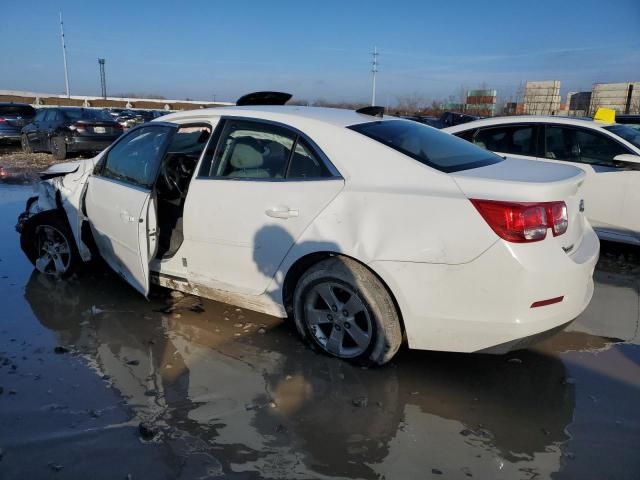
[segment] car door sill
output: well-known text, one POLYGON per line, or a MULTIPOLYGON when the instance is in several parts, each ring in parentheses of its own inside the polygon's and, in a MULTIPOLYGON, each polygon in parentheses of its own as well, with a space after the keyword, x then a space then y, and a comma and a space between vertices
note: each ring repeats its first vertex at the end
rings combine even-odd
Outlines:
POLYGON ((155 284, 163 287, 206 298, 216 301, 281 318, 286 318, 287 314, 283 306, 275 302, 267 294, 259 295, 251 295, 220 290, 214 288, 191 282, 184 278, 157 272, 151 272, 151 282, 155 284))

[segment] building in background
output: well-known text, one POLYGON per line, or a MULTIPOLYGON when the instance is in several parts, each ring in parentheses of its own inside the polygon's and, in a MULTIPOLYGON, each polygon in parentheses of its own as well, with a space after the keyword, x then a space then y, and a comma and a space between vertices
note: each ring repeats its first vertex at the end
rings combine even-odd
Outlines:
POLYGON ((583 91, 581 92, 568 92, 567 97, 566 103, 568 107, 568 116, 576 116, 574 117, 587 116, 588 114, 590 105, 591 97, 591 91, 583 91))
POLYGON ((525 114, 534 115, 556 115, 560 110, 561 105, 560 90, 560 81, 556 80, 550 81, 527 81, 524 92, 523 107, 525 114))
POLYGON ((588 111, 588 115, 592 116, 599 107, 611 108, 620 113, 640 113, 640 82, 628 82, 626 83, 599 83, 593 84, 592 89, 590 104, 588 111))
POLYGON ((439 106, 441 111, 464 112, 465 104, 461 103, 451 102, 444 102, 446 103, 441 103, 439 106))
POLYGON ((467 91, 464 109, 466 114, 486 117, 494 116, 496 109, 497 90, 483 89, 481 90, 471 90, 467 91))

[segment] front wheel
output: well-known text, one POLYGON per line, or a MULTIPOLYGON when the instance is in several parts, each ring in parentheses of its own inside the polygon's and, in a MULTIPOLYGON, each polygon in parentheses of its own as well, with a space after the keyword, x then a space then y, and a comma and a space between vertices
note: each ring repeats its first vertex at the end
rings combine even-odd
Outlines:
POLYGON ((294 292, 294 318, 297 329, 301 335, 312 347, 317 348, 327 354, 361 364, 376 364, 381 365, 389 361, 397 353, 402 341, 402 334, 398 312, 388 291, 378 278, 364 266, 349 258, 333 257, 314 265, 303 274, 294 292))
POLYGON ((76 271, 81 263, 80 257, 73 236, 66 220, 57 211, 47 211, 33 216, 24 224, 21 236, 21 247, 36 269, 41 273, 54 277, 62 278, 67 277, 76 271))

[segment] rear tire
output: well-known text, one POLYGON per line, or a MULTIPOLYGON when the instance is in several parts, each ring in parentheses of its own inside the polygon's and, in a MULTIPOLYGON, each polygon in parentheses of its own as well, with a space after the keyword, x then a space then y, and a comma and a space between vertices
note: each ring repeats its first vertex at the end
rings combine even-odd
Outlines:
POLYGON ((50 142, 51 144, 51 152, 56 160, 65 160, 67 157, 67 147, 65 142, 63 138, 59 137, 53 137, 50 142))
POLYGON ((21 144, 23 152, 24 153, 29 154, 33 153, 33 148, 32 148, 29 140, 27 135, 22 133, 21 138, 21 144))
POLYGON ((52 277, 61 278, 68 277, 78 270, 82 263, 73 235, 66 219, 58 211, 52 210, 37 214, 26 221, 23 227, 20 240, 22 249, 36 269, 41 273, 52 277))
POLYGON ((343 257, 333 257, 311 266, 301 277, 294 292, 294 318, 297 330, 303 338, 311 347, 332 356, 351 361, 361 365, 383 364, 389 361, 397 352, 402 342, 402 333, 399 315, 390 294, 380 280, 368 269, 354 260, 343 257))

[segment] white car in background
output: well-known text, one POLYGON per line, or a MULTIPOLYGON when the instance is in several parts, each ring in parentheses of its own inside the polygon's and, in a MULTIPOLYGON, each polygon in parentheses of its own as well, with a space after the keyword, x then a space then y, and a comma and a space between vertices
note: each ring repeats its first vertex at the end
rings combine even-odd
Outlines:
POLYGON ((147 296, 151 282, 284 318, 291 315, 301 336, 321 352, 358 362, 383 364, 393 357, 405 337, 410 348, 467 352, 487 351, 499 353, 519 348, 568 324, 585 309, 593 293, 592 275, 599 253, 599 241, 580 209, 583 172, 573 167, 505 159, 428 126, 383 115, 376 107, 353 111, 322 108, 282 106, 290 95, 273 93, 244 96, 238 106, 176 113, 132 129, 96 158, 54 166, 44 173, 39 196, 30 199, 18 222, 22 248, 40 272, 64 277, 96 253, 137 290, 147 296))
POLYGON ((582 169, 587 174, 581 191, 585 201, 585 212, 594 228, 602 239, 640 245, 640 132, 625 125, 607 123, 586 119, 549 116, 516 116, 485 119, 447 128, 443 130, 496 153, 514 158, 533 159, 573 165, 582 169))

